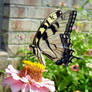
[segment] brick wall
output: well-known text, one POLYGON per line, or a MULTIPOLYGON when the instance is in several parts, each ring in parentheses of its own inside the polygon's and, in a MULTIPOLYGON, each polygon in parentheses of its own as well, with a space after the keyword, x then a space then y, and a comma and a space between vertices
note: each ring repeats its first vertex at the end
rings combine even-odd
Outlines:
MULTIPOLYGON (((16 49, 24 45, 28 45, 27 44, 32 42, 32 39, 39 26, 41 22, 44 18, 45 17, 60 4, 61 0, 4 0, 4 11, 3 18, 4 16, 2 30, 4 31, 4 35, 3 35, 6 48, 10 51, 9 52, 13 54, 14 53, 17 51, 16 49), (23 38, 19 40, 20 35, 21 36, 23 36, 23 38)), ((68 3, 71 1, 69 0, 68 0, 67 4, 68 3)), ((69 5, 71 5, 70 3, 69 5)))
MULTIPOLYGON (((61 4, 59 3, 63 0, 2 0, 0 6, 4 5, 2 6, 4 7, 0 7, 1 11, 3 9, 5 11, 2 11, 4 13, 0 13, 3 17, 3 23, 0 22, 2 25, 2 29, 1 31, 3 32, 3 36, 5 45, 5 49, 6 48, 8 49, 11 54, 12 52, 12 54, 16 52, 19 47, 26 45, 29 43, 31 43, 34 35, 38 28, 42 20, 53 10, 58 6, 61 4), (22 39, 19 39, 20 36, 22 36, 22 39), (3 5, 2 3, 3 1, 3 5)), ((79 3, 79 1, 81 0, 64 0, 65 2, 68 6, 68 7, 72 7, 75 4, 79 3)), ((86 22, 88 22, 90 25, 89 21, 86 20, 81 18, 79 20, 81 19, 82 21, 82 23, 87 24, 86 22)), ((86 6, 88 9, 91 9, 90 4, 86 6)), ((84 2, 80 2, 82 4, 86 1, 84 0, 82 1, 84 2)))

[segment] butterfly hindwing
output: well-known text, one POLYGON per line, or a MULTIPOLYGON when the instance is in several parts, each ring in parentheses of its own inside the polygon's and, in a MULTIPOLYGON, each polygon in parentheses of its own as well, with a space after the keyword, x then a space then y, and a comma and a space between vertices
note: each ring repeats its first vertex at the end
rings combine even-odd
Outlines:
POLYGON ((45 40, 41 39, 40 42, 40 48, 42 51, 42 53, 48 57, 48 56, 52 57, 50 59, 55 62, 56 62, 57 59, 61 59, 63 51, 64 51, 63 46, 61 42, 61 40, 59 36, 59 34, 57 34, 50 36, 48 39, 49 44, 50 48, 49 49, 48 45, 45 40))

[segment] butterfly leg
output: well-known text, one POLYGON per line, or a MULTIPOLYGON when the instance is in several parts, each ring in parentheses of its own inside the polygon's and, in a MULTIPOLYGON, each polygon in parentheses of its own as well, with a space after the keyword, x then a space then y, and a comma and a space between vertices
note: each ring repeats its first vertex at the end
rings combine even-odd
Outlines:
POLYGON ((38 57, 39 62, 45 66, 46 66, 44 57, 43 56, 41 52, 42 51, 40 51, 37 57, 38 57))
POLYGON ((82 58, 74 56, 73 57, 74 58, 79 59, 83 59, 82 58))

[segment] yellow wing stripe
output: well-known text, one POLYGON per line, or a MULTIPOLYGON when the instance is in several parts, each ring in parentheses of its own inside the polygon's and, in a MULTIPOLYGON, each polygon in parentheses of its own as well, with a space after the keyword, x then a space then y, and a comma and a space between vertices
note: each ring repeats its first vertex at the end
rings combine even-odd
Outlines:
POLYGON ((54 20, 55 19, 51 19, 50 16, 47 20, 49 23, 50 25, 54 20))
POLYGON ((57 15, 55 14, 53 14, 53 18, 56 19, 57 17, 57 15))
POLYGON ((49 26, 47 22, 45 22, 44 25, 46 25, 48 27, 49 26))
POLYGON ((57 16, 55 12, 51 14, 47 19, 47 20, 49 23, 50 24, 56 20, 57 18, 57 16))
POLYGON ((42 33, 40 34, 43 34, 45 30, 44 27, 42 29, 41 27, 39 31, 42 33))
POLYGON ((38 42, 38 38, 35 39, 36 43, 38 42))

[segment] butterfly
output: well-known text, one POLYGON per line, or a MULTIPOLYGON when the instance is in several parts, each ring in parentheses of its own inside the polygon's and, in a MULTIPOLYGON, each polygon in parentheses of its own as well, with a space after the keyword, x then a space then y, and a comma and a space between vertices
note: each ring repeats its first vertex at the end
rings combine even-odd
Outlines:
POLYGON ((68 65, 69 62, 72 62, 73 57, 74 58, 79 58, 75 56, 73 56, 74 49, 73 51, 72 46, 72 45, 70 37, 71 31, 72 33, 72 28, 75 21, 76 20, 77 12, 76 10, 69 10, 63 13, 59 8, 58 10, 56 10, 50 13, 44 20, 41 24, 39 28, 38 29, 38 30, 35 35, 32 43, 29 47, 32 48, 33 52, 33 54, 37 56, 39 61, 41 61, 39 62, 45 65, 45 61, 43 55, 47 56, 47 57, 58 65, 63 65, 61 64, 68 65))

